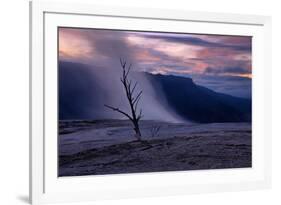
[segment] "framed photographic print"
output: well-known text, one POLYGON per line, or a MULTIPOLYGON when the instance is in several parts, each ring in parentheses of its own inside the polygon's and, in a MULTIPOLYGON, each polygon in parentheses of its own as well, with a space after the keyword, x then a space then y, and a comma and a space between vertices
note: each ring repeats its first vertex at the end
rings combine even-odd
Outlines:
POLYGON ((43 2, 30 2, 30 49, 30 106, 31 110, 30 119, 30 199, 33 204, 133 197, 244 190, 270 187, 271 173, 271 93, 270 81, 271 69, 271 50, 270 17, 246 15, 114 7, 112 8, 93 5, 43 2))

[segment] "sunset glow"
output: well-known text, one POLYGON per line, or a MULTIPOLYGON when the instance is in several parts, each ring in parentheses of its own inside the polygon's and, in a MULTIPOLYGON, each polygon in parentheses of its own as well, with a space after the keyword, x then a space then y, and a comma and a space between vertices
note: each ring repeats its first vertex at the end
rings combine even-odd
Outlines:
POLYGON ((232 80, 231 85, 237 91, 238 95, 249 97, 251 94, 251 83, 241 84, 247 82, 240 80, 245 78, 245 80, 252 78, 252 52, 251 54, 252 41, 251 37, 245 36, 229 36, 200 34, 183 34, 148 32, 139 32, 119 31, 88 29, 59 28, 59 60, 77 62, 107 68, 112 68, 120 57, 126 59, 132 63, 136 71, 141 71, 155 74, 176 75, 191 77, 197 82, 216 90, 226 92, 230 83, 225 80, 225 76, 232 80), (217 87, 212 87, 215 83, 217 87))

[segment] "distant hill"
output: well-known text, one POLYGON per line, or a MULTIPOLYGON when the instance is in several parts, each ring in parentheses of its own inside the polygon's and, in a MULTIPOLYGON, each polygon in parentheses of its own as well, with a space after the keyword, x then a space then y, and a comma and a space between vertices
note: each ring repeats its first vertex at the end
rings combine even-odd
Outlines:
MULTIPOLYGON (((185 119, 201 123, 222 122, 251 122, 251 100, 236 97, 216 92, 202 86, 196 85, 191 78, 181 77, 169 75, 155 75, 146 73, 144 74, 151 83, 156 92, 161 89, 164 96, 170 108, 171 108, 180 116, 185 119)), ((59 119, 89 119, 95 116, 95 118, 106 118, 98 109, 103 106, 103 104, 100 99, 104 98, 104 94, 100 84, 99 84, 93 80, 93 72, 91 72, 92 68, 82 64, 66 62, 59 62, 59 119)))
POLYGON ((168 75, 164 75, 156 74, 158 75, 147 74, 147 76, 151 82, 154 86, 162 89, 164 93, 169 105, 182 117, 188 119, 198 122, 204 123, 217 122, 247 122, 251 121, 251 100, 235 97, 225 94, 215 92, 209 89, 202 86, 196 85, 191 78, 181 77, 168 75))

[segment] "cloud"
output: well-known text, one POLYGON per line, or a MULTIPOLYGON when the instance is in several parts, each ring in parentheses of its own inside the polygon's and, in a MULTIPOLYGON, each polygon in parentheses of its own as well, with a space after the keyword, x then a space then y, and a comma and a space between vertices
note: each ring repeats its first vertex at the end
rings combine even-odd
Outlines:
MULTIPOLYGON (((164 33, 154 32, 136 32, 96 29, 59 28, 59 56, 60 60, 78 62, 86 64, 93 65, 102 69, 113 68, 119 69, 119 58, 125 59, 133 64, 133 69, 137 71, 141 71, 153 73, 170 74, 188 76, 194 76, 201 83, 206 86, 210 86, 217 90, 219 86, 228 88, 228 90, 239 87, 239 83, 234 83, 228 82, 226 78, 220 78, 219 83, 217 87, 213 86, 215 82, 207 79, 215 76, 244 77, 251 78, 252 62, 251 55, 252 41, 250 36, 234 36, 187 34, 164 33)), ((249 86, 247 83, 240 85, 247 90, 249 86)))
POLYGON ((232 74, 250 74, 248 70, 248 69, 241 67, 226 67, 220 68, 208 67, 206 68, 204 73, 207 74, 225 74, 223 75, 232 74))
MULTIPOLYGON (((230 37, 224 38, 223 37, 221 41, 216 41, 216 42, 208 40, 204 40, 204 36, 200 38, 200 35, 192 35, 194 36, 180 34, 182 35, 166 35, 168 36, 162 35, 148 35, 150 34, 146 35, 145 34, 146 38, 159 39, 170 42, 182 43, 185 44, 199 46, 207 48, 227 48, 239 51, 251 51, 251 44, 247 43, 251 41, 251 37, 230 37)), ((215 37, 218 39, 221 37, 217 36, 215 37)))

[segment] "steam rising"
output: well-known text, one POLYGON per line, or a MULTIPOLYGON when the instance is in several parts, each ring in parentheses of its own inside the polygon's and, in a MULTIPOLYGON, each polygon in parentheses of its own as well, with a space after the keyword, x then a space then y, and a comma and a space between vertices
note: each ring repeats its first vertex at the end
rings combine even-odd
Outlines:
MULTIPOLYGON (((102 105, 107 104, 117 107, 126 112, 130 113, 129 105, 126 96, 125 91, 122 85, 120 80, 121 72, 121 66, 116 62, 116 68, 112 69, 108 68, 97 68, 91 67, 91 76, 92 80, 100 90, 99 97, 95 96, 96 93, 94 91, 92 94, 93 99, 89 101, 100 101, 94 103, 99 106, 96 108, 92 107, 93 113, 93 118, 96 116, 119 119, 124 119, 124 116, 118 113, 113 112, 102 105)), ((128 78, 135 82, 139 82, 136 89, 144 91, 140 101, 138 107, 142 109, 144 117, 142 118, 145 120, 157 120, 175 122, 179 122, 184 121, 169 107, 161 89, 159 88, 156 90, 148 79, 146 78, 144 73, 136 72, 135 73, 132 67, 132 70, 128 78)))
MULTIPOLYGON (((142 109, 144 115, 143 119, 160 120, 178 122, 182 120, 168 105, 161 89, 156 90, 142 72, 137 72, 143 70, 143 64, 137 58, 136 54, 142 52, 139 48, 129 43, 127 35, 120 31, 109 32, 104 30, 80 29, 60 28, 60 61, 76 62, 80 63, 87 64, 87 68, 83 67, 87 72, 87 76, 82 77, 76 76, 76 85, 85 83, 83 78, 87 78, 87 89, 90 89, 90 95, 87 96, 87 102, 83 102, 84 108, 80 108, 88 118, 113 118, 122 119, 125 117, 108 109, 103 104, 108 104, 119 108, 130 114, 129 106, 124 89, 120 81, 121 73, 121 66, 119 62, 119 57, 125 60, 129 63, 133 63, 133 67, 129 77, 131 79, 138 82, 138 89, 143 90, 143 94, 138 107, 142 109), (76 55, 67 56, 65 53, 76 50, 83 45, 88 45, 86 50, 76 55)), ((79 99, 74 99, 78 101, 79 99)))

